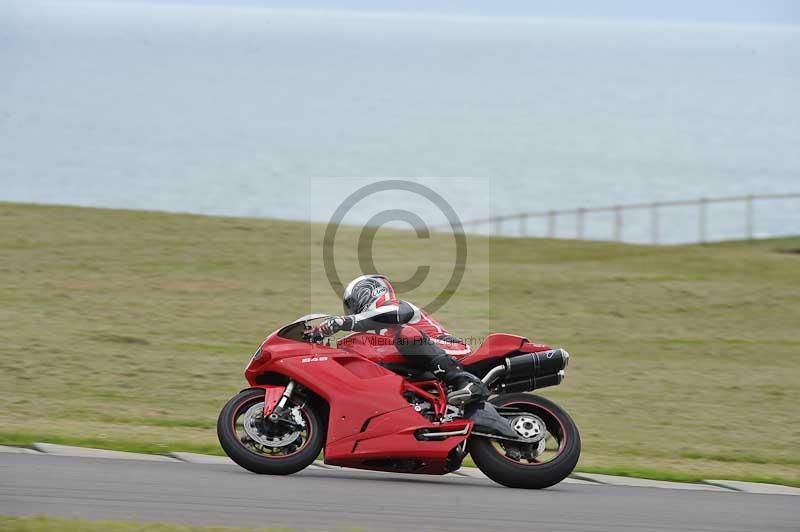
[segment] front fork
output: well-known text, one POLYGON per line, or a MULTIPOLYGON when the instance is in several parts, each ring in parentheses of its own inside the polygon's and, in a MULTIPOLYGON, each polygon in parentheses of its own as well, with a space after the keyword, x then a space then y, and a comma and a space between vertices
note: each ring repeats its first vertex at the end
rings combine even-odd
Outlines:
POLYGON ((284 412, 286 404, 294 391, 295 387, 295 382, 290 380, 286 386, 264 386, 265 393, 264 410, 264 418, 274 422, 278 420, 284 412))

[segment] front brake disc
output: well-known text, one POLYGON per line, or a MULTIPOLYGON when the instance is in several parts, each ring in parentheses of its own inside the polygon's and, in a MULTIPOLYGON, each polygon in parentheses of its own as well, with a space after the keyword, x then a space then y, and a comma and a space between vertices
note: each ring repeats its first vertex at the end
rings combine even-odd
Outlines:
MULTIPOLYGON (((286 431, 282 433, 274 434, 267 430, 268 425, 265 425, 263 416, 264 402, 259 402, 252 406, 245 412, 243 422, 244 430, 251 439, 260 444, 270 448, 284 447, 292 443, 299 437, 301 430, 286 431)), ((305 427, 305 423, 299 411, 299 407, 295 407, 291 409, 291 415, 296 424, 301 427, 305 427)))

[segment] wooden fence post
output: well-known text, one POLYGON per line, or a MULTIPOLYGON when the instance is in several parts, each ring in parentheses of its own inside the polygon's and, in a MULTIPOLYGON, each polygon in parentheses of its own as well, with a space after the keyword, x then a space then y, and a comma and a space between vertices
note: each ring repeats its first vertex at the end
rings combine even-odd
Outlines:
POLYGON ((653 245, 658 244, 659 238, 659 226, 658 203, 653 203, 651 206, 651 240, 653 245))
POLYGON ((708 201, 706 198, 700 198, 698 205, 698 233, 700 243, 706 243, 706 205, 708 201))
POLYGON ((556 224, 556 212, 552 210, 548 212, 548 238, 555 238, 556 224))
POLYGON ((619 204, 614 207, 614 240, 618 242, 622 240, 622 229, 623 221, 622 212, 622 208, 619 204))

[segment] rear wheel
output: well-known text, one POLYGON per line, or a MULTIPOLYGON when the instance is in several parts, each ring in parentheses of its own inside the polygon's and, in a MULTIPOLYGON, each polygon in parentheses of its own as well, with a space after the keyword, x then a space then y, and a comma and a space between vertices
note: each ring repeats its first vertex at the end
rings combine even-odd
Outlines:
POLYGON ((572 472, 579 459, 581 443, 577 427, 567 413, 553 402, 539 396, 522 393, 498 396, 490 401, 497 407, 508 407, 518 410, 519 414, 507 418, 526 443, 475 436, 469 439, 469 452, 478 467, 491 479, 508 487, 536 489, 549 487, 560 482, 572 472))
POLYGON ((220 444, 228 456, 235 462, 244 468, 259 474, 288 475, 304 469, 314 461, 321 451, 324 443, 324 431, 319 414, 315 411, 309 403, 299 404, 290 399, 286 406, 286 416, 281 420, 275 422, 264 419, 263 412, 265 391, 260 389, 250 389, 240 393, 229 401, 222 410, 218 418, 217 431, 220 444))

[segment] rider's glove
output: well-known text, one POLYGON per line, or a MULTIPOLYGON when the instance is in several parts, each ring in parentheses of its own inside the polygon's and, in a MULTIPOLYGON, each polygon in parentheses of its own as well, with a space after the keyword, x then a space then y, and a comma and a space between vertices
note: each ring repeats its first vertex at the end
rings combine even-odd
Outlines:
POLYGON ((344 319, 341 317, 330 317, 325 320, 306 334, 307 337, 314 339, 321 339, 332 335, 341 330, 344 324, 344 319))
POLYGON ((341 330, 344 324, 344 319, 341 317, 331 317, 324 320, 317 328, 322 335, 326 337, 332 335, 341 330))

